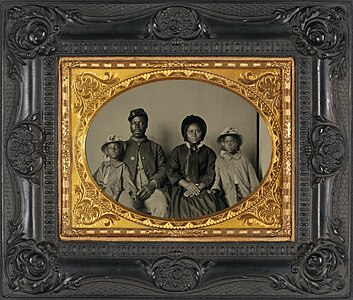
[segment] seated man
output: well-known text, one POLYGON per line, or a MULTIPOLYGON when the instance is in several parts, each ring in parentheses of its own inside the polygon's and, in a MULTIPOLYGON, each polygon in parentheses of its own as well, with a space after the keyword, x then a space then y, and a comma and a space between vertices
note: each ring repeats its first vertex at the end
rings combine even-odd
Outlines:
POLYGON ((165 169, 166 159, 162 147, 158 144, 150 140, 146 136, 146 132, 148 125, 148 115, 142 108, 138 108, 131 111, 128 120, 130 123, 130 130, 132 135, 126 143, 126 149, 123 161, 128 166, 137 189, 137 195, 138 201, 126 198, 119 201, 122 204, 130 208, 141 211, 144 207, 153 216, 165 218, 168 217, 168 206, 167 201, 161 190, 167 180, 165 169))

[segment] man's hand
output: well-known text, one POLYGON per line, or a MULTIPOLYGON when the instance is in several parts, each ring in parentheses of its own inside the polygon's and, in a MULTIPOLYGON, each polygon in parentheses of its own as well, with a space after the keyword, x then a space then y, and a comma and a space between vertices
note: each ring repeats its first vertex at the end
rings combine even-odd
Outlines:
POLYGON ((142 189, 138 191, 137 195, 138 199, 142 201, 146 200, 152 195, 156 188, 156 185, 152 181, 150 182, 141 188, 142 189))

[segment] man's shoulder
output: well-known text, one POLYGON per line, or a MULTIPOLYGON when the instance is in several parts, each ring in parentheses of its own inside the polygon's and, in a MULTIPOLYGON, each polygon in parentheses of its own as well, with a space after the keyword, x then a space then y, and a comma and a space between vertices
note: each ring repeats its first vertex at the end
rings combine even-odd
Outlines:
MULTIPOLYGON (((143 143, 144 144, 152 145, 161 147, 161 145, 154 141, 147 138, 143 143)), ((138 142, 131 138, 130 138, 124 142, 126 143, 125 144, 127 145, 136 144, 137 146, 138 142)))
POLYGON ((158 143, 152 140, 148 139, 145 141, 146 144, 153 148, 158 149, 162 149, 162 146, 158 143))
POLYGON ((124 142, 126 145, 134 143, 133 139, 131 138, 127 139, 129 140, 124 141, 124 142))
POLYGON ((156 142, 152 140, 148 139, 146 139, 146 142, 151 144, 154 145, 159 146, 161 145, 156 142))

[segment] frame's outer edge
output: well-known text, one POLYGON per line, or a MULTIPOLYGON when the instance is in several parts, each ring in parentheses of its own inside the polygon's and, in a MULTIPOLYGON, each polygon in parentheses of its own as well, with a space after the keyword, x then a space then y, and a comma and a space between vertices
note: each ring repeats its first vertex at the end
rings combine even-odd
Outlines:
MULTIPOLYGON (((56 210, 53 195, 57 186, 52 180, 53 169, 48 162, 55 161, 56 150, 51 143, 58 135, 51 123, 58 109, 52 102, 56 100, 56 87, 47 89, 56 77, 42 72, 60 55, 72 55, 80 50, 80 41, 75 41, 81 29, 88 24, 103 22, 101 17, 88 17, 68 8, 72 3, 50 1, 37 4, 32 1, 20 3, 15 8, 13 3, 3 1, 0 5, 3 23, 1 52, 2 80, 0 84, 2 109, 1 123, 2 167, 1 185, 2 193, 2 254, 3 273, 2 294, 9 297, 23 297, 28 295, 70 297, 99 295, 104 287, 104 294, 112 296, 152 297, 224 297, 242 295, 249 297, 323 297, 348 298, 352 284, 350 257, 352 248, 351 227, 352 206, 350 186, 352 182, 350 170, 345 171, 341 181, 335 180, 341 173, 342 161, 350 163, 351 137, 351 72, 349 67, 345 78, 341 64, 332 69, 336 51, 351 65, 352 20, 351 1, 338 3, 313 3, 298 2, 298 7, 283 1, 275 19, 284 25, 271 25, 283 40, 288 33, 305 44, 295 44, 317 73, 323 80, 318 79, 315 74, 310 82, 316 85, 318 107, 310 110, 320 112, 318 118, 310 117, 311 129, 311 156, 325 150, 322 145, 333 148, 338 152, 338 162, 325 163, 311 159, 311 172, 318 192, 311 197, 324 201, 316 203, 327 205, 318 216, 318 224, 300 244, 296 254, 292 243, 288 245, 287 254, 274 261, 279 263, 276 273, 266 273, 272 262, 267 265, 264 257, 251 255, 253 244, 244 244, 233 251, 228 244, 213 246, 203 244, 197 245, 173 244, 135 245, 123 244, 118 247, 107 243, 101 245, 64 243, 56 240, 55 221, 47 217, 43 225, 43 210, 56 210), (298 30, 297 22, 310 32, 323 25, 329 27, 336 34, 344 33, 343 44, 327 47, 320 40, 321 29, 312 36, 298 30), (33 145, 35 151, 24 153, 31 159, 18 164, 12 153, 24 158, 9 146, 20 144, 33 145), (251 261, 264 266, 246 275, 238 273, 234 269, 248 269, 251 261), (189 275, 184 282, 178 281, 173 275, 175 270, 189 275), (84 255, 95 255, 95 251, 103 254, 95 263, 84 255), (332 203, 333 199, 348 208, 348 214, 332 203), (336 114, 335 102, 347 109, 336 114), (327 217, 340 217, 340 211, 344 222, 331 220, 327 217), (342 189, 343 201, 338 198, 336 189, 342 189), (226 248, 231 255, 218 255, 226 248), (241 256, 242 246, 247 255, 241 256), (82 273, 91 269, 90 275, 82 273), (19 35, 11 35, 11 29, 19 35), (292 269, 288 269, 292 257, 292 269), (27 5, 36 4, 27 10, 27 5), (235 266, 231 271, 229 263, 235 266)), ((120 55, 126 55, 124 45, 135 49, 143 39, 152 45, 164 45, 178 53, 186 41, 183 36, 166 36, 153 29, 156 13, 164 8, 185 6, 198 21, 202 30, 191 39, 202 45, 204 41, 217 39, 213 29, 222 30, 222 22, 240 27, 239 23, 264 22, 263 15, 258 12, 265 7, 263 2, 248 4, 248 9, 256 6, 258 16, 253 19, 226 14, 224 10, 230 8, 244 12, 231 1, 217 7, 197 1, 194 5, 168 5, 158 2, 143 7, 143 19, 138 26, 150 22, 138 40, 124 40, 120 55), (216 22, 221 15, 227 15, 227 21, 216 22)), ((135 34, 138 30, 128 32, 115 26, 115 33, 123 35, 135 34)), ((121 16, 108 22, 122 24, 128 20, 121 16)), ((73 6, 88 10, 94 2, 89 2, 86 9, 78 1, 73 6)), ((122 11, 129 11, 129 5, 121 3, 122 11)), ((138 20, 139 10, 132 14, 134 20, 138 20)), ((98 12, 104 3, 100 3, 95 8, 98 12)), ((88 55, 94 55, 98 45, 88 55)), ((110 51, 116 51, 112 42, 110 51)), ((286 49, 283 54, 292 53, 286 49)))

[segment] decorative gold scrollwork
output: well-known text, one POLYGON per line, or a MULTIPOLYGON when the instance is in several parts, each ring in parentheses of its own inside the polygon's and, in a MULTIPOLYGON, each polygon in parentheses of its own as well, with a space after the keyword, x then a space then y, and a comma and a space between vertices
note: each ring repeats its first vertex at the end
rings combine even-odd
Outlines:
MULTIPOLYGON (((194 236, 196 237, 201 236, 205 236, 207 235, 207 231, 203 230, 198 230, 192 229, 194 230, 171 230, 167 232, 167 236, 176 237, 194 236)), ((166 232, 163 230, 154 229, 150 230, 146 230, 143 232, 147 235, 158 236, 166 236, 166 232)))
POLYGON ((199 60, 195 61, 166 59, 140 59, 133 63, 128 59, 124 66, 124 61, 100 60, 100 68, 96 69, 97 61, 84 60, 78 64, 75 58, 75 67, 68 70, 65 65, 70 65, 70 60, 62 62, 62 94, 61 135, 62 147, 60 160, 62 169, 63 192, 62 197, 63 209, 61 238, 83 237, 90 233, 89 239, 98 237, 92 235, 92 229, 97 230, 102 229, 119 238, 123 236, 129 238, 146 236, 158 238, 169 237, 192 238, 213 236, 218 230, 221 238, 240 237, 242 233, 231 233, 235 230, 245 229, 250 231, 266 230, 265 236, 287 240, 292 238, 292 201, 294 192, 292 188, 294 175, 292 171, 294 155, 292 147, 293 139, 292 115, 293 99, 292 73, 293 61, 289 59, 264 59, 251 66, 247 60, 234 60, 235 69, 229 68, 229 60, 199 60), (85 151, 86 135, 92 120, 99 109, 114 97, 129 89, 160 80, 174 80, 185 79, 202 81, 225 88, 246 99, 254 106, 265 120, 271 136, 273 153, 269 171, 257 190, 242 202, 220 213, 197 219, 185 220, 161 219, 127 209, 105 195, 92 180, 86 162, 85 151), (79 233, 69 232, 66 227, 79 230, 79 233), (247 64, 250 68, 242 68, 247 64), (118 71, 120 79, 115 75, 118 71), (220 64, 222 68, 218 71, 220 64))
POLYGON ((279 74, 276 72, 268 72, 258 75, 257 75, 250 71, 249 71, 244 74, 241 74, 241 78, 237 80, 243 84, 249 86, 253 86, 255 91, 263 96, 265 100, 269 100, 274 101, 275 106, 279 107, 279 102, 281 95, 282 86, 279 74))
POLYGON ((254 205, 244 213, 239 216, 238 219, 243 221, 247 225, 251 226, 256 224, 268 227, 268 226, 272 226, 277 227, 282 225, 283 212, 283 206, 282 202, 283 192, 282 188, 276 183, 276 187, 261 199, 258 205, 254 205))
POLYGON ((238 219, 243 221, 246 225, 251 226, 256 224, 266 226, 279 226, 281 218, 281 206, 277 202, 270 198, 265 201, 259 205, 253 207, 243 214, 240 215, 238 219))
POLYGON ((206 63, 202 63, 184 62, 162 62, 164 63, 156 62, 148 62, 150 63, 146 63, 145 66, 151 68, 201 68, 206 67, 209 65, 206 63))
POLYGON ((86 101, 88 101, 93 98, 99 93, 104 91, 105 87, 109 87, 115 85, 121 80, 112 74, 106 71, 103 79, 90 72, 85 72, 85 73, 78 75, 75 80, 73 84, 73 88, 77 96, 77 101, 74 106, 74 111, 81 114, 84 110, 84 106, 86 101))
POLYGON ((92 225, 102 220, 105 226, 108 226, 112 224, 116 221, 120 219, 117 215, 113 213, 108 208, 104 207, 100 201, 94 201, 95 197, 89 198, 84 198, 85 193, 83 184, 80 186, 76 185, 74 189, 75 194, 79 196, 79 200, 76 204, 74 210, 74 217, 77 222, 86 225, 92 225))

